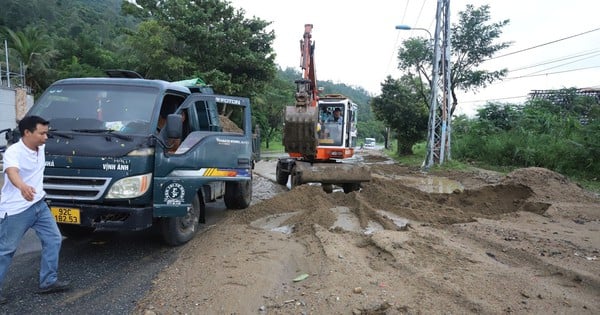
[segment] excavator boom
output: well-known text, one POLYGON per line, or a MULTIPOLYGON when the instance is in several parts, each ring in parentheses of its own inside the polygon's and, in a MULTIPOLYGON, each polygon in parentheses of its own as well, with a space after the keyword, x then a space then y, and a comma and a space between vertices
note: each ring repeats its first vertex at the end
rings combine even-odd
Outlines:
POLYGON ((303 71, 303 79, 295 81, 297 87, 295 95, 295 105, 286 107, 283 137, 283 143, 285 148, 285 152, 305 156, 310 159, 314 159, 317 154, 318 138, 317 134, 318 116, 317 104, 318 100, 318 93, 315 66, 314 65, 314 44, 311 33, 313 24, 305 24, 304 37, 300 40, 301 56, 300 66, 303 71))

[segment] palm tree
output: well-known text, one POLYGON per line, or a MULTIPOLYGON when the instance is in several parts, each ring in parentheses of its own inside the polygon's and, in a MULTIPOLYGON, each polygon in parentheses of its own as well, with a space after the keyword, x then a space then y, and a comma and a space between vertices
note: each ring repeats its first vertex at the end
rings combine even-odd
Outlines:
POLYGON ((44 85, 44 79, 49 71, 49 63, 55 54, 50 38, 40 27, 28 26, 21 31, 14 31, 5 27, 3 30, 7 37, 9 44, 10 53, 19 60, 22 64, 23 69, 25 73, 25 84, 35 90, 41 90, 44 85))

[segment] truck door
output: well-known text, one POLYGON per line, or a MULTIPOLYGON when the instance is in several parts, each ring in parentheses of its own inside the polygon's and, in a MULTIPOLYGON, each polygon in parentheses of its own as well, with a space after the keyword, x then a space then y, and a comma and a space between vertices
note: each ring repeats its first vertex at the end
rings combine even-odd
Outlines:
MULTIPOLYGON (((191 208, 195 197, 200 193, 203 202, 212 201, 225 195, 226 182, 243 182, 251 180, 252 157, 252 145, 251 120, 249 100, 245 98, 217 95, 191 94, 176 112, 185 116, 183 138, 177 150, 170 152, 159 144, 155 148, 154 197, 154 216, 183 216, 191 208)), ((160 133, 158 137, 166 141, 166 130, 160 133)))

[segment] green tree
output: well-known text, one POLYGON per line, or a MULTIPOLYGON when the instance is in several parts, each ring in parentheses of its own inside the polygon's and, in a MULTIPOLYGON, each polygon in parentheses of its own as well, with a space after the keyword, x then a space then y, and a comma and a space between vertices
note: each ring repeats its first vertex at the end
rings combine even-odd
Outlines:
MULTIPOLYGON (((464 11, 459 12, 459 21, 451 27, 451 87, 452 101, 451 114, 455 111, 458 101, 456 94, 456 90, 475 91, 503 78, 507 73, 507 69, 493 70, 492 71, 480 69, 482 62, 491 58, 497 52, 510 46, 509 42, 495 43, 502 33, 502 28, 509 23, 509 19, 498 22, 490 22, 490 5, 484 5, 477 8, 469 4, 464 11)), ((421 38, 410 38, 404 42, 398 54, 399 64, 399 69, 407 71, 413 71, 426 80, 431 84, 431 69, 433 50, 429 41, 421 38)))
POLYGON ((14 31, 5 27, 3 30, 8 39, 11 55, 15 57, 22 62, 22 66, 25 73, 25 84, 36 91, 42 91, 46 84, 42 79, 50 71, 49 64, 55 53, 48 36, 41 27, 27 26, 21 31, 14 31))
MULTIPOLYGON (((201 77, 212 85, 220 93, 237 95, 252 96, 260 92, 274 78, 276 71, 274 61, 275 55, 272 48, 274 32, 264 30, 270 23, 257 18, 249 19, 244 18, 244 11, 235 9, 227 2, 219 0, 194 0, 190 1, 178 0, 157 1, 153 0, 136 0, 137 6, 125 1, 123 3, 123 10, 146 21, 153 20, 158 24, 154 29, 161 32, 157 37, 162 39, 160 48, 176 63, 178 72, 166 79, 177 80, 197 76, 201 77)), ((129 54, 134 57, 140 57, 148 52, 131 49, 129 54)), ((148 38, 149 34, 137 34, 137 38, 148 38)), ((148 32, 143 27, 137 32, 148 32)), ((139 63, 139 70, 146 66, 139 63)))
POLYGON ((261 140, 265 141, 266 148, 270 148, 270 142, 276 139, 281 139, 280 135, 282 130, 285 106, 294 104, 294 87, 291 83, 286 81, 279 75, 261 95, 255 96, 253 100, 254 108, 253 113, 255 120, 261 127, 261 140))
POLYGON ((169 31, 168 27, 161 25, 157 20, 148 20, 140 23, 137 28, 137 31, 132 33, 126 41, 129 52, 125 54, 127 57, 125 62, 127 69, 134 69, 145 78, 157 78, 174 81, 183 78, 181 77, 184 69, 193 67, 191 62, 186 61, 184 57, 171 54, 171 51, 175 50, 177 45, 177 41, 174 35, 169 31))
POLYGON ((371 106, 376 117, 380 120, 384 121, 397 134, 398 155, 405 155, 412 154, 412 146, 416 143, 424 138, 427 130, 428 116, 427 104, 423 100, 419 91, 425 89, 421 80, 413 76, 405 75, 399 81, 388 76, 382 86, 382 91, 381 95, 373 98, 371 102, 371 106))

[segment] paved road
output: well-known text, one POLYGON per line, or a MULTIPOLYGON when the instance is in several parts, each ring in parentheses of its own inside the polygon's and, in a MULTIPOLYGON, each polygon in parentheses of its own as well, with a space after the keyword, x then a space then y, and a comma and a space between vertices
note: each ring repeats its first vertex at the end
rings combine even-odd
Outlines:
MULTIPOLYGON (((34 232, 30 231, 20 245, 6 278, 2 291, 9 299, 8 304, 0 306, 0 314, 130 314, 137 300, 151 287, 151 282, 158 272, 175 260, 181 247, 176 248, 165 246, 156 230, 149 230, 140 232, 95 232, 89 237, 76 240, 64 239, 60 256, 60 277, 71 281, 73 289, 67 292, 48 295, 37 295, 41 245, 34 232)), ((214 224, 223 218, 226 210, 223 202, 208 204, 207 211, 208 224, 214 224)))

